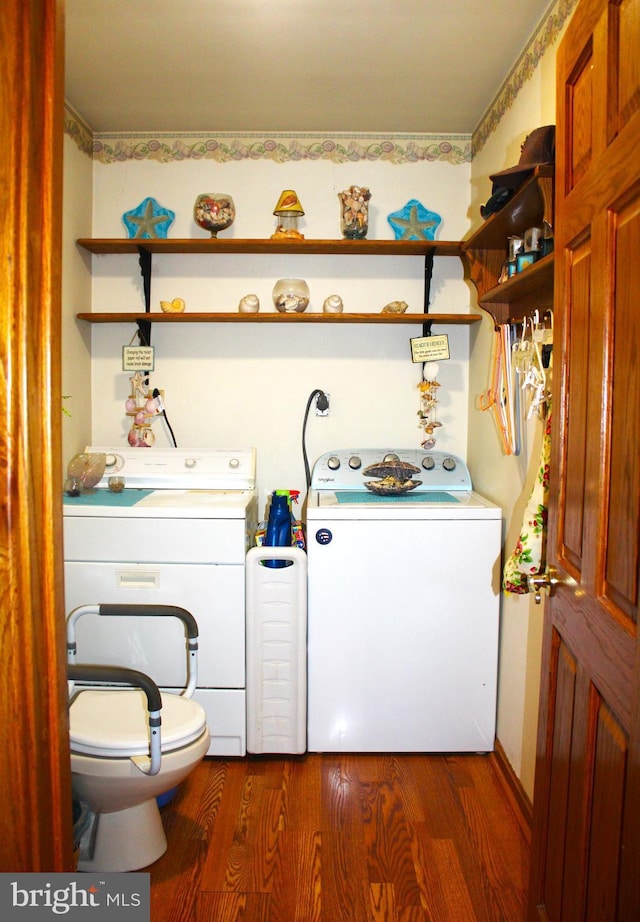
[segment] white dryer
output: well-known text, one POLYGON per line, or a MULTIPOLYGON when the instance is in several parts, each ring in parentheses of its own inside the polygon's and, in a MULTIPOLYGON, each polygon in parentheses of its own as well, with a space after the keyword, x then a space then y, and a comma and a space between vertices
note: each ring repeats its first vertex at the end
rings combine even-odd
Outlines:
MULTIPOLYGON (((86 450, 107 454, 106 472, 96 491, 63 498, 66 612, 89 603, 162 604, 183 606, 193 614, 199 625, 198 687, 193 697, 204 706, 211 735, 209 755, 245 755, 246 746, 245 558, 257 525, 256 449, 221 450, 135 449, 91 447, 86 450), (119 494, 106 489, 109 475, 123 475, 126 488, 119 494)), ((142 617, 119 620, 88 615, 78 623, 78 651, 91 662, 128 666, 146 672, 164 689, 183 688, 185 681, 184 633, 178 620, 142 617)))
POLYGON ((306 512, 308 563, 308 750, 313 751, 465 752, 493 750, 495 734, 501 555, 501 509, 473 491, 468 468, 460 458, 443 452, 387 449, 338 450, 324 455, 314 465, 306 512), (419 486, 399 496, 376 495, 366 485, 376 479, 362 471, 390 455, 419 469, 419 486))

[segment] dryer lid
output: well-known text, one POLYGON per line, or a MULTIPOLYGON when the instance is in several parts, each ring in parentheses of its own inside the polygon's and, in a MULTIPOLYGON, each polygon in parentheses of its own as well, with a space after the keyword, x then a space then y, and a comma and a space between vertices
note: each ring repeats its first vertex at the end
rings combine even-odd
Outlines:
MULTIPOLYGON (((149 753, 148 713, 146 696, 140 689, 106 689, 86 688, 79 691, 70 706, 70 734, 71 748, 74 752, 110 758, 125 758, 149 753)), ((190 699, 171 694, 162 693, 161 728, 162 751, 167 752, 186 746, 201 736, 206 726, 206 715, 200 704, 190 699)))

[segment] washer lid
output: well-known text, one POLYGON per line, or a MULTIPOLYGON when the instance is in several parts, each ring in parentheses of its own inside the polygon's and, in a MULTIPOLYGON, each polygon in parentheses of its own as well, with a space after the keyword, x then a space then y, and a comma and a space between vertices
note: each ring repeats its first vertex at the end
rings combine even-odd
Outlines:
MULTIPOLYGON (((80 690, 72 702, 70 709, 70 737, 72 750, 79 753, 110 758, 122 758, 148 754, 149 742, 147 700, 145 694, 139 689, 103 689, 88 688, 80 690)), ((162 693, 161 730, 163 753, 184 747, 200 737, 206 726, 206 715, 200 704, 190 699, 171 694, 162 693)))
POLYGON ((317 490, 309 490, 306 510, 307 522, 332 521, 341 521, 345 522, 361 520, 395 522, 414 520, 452 520, 501 519, 502 513, 499 507, 474 491, 448 493, 444 491, 432 492, 415 490, 398 497, 381 497, 371 493, 343 491, 317 490))

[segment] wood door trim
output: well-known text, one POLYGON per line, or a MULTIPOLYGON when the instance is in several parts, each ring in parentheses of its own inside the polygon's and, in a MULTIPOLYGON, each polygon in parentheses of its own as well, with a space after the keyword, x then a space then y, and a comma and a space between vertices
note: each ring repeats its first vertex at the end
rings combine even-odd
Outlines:
POLYGON ((0 775, 8 785, 0 822, 0 870, 13 872, 66 871, 73 869, 71 795, 67 709, 62 567, 60 323, 62 226, 63 60, 62 5, 53 0, 4 0, 0 8, 0 30, 4 38, 4 79, 0 84, 0 120, 6 153, 0 160, 0 187, 9 191, 0 216, 0 237, 7 262, 0 276, 0 444, 1 493, 0 540, 0 626, 5 656, 0 681, 0 725, 5 729, 0 758, 0 775))

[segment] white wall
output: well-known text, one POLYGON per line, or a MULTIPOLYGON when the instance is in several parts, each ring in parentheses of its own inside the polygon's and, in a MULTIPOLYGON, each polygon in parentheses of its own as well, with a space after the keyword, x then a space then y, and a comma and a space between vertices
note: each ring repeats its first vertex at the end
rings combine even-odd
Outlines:
POLYGON ((61 327, 63 360, 62 365, 62 392, 66 399, 62 402, 66 412, 62 414, 62 440, 64 469, 72 456, 83 449, 91 438, 91 335, 87 325, 76 320, 76 313, 91 310, 91 265, 87 254, 77 248, 75 242, 77 238, 91 236, 92 192, 93 165, 89 157, 79 149, 75 142, 65 134, 64 143, 64 198, 63 221, 62 310, 61 327))
MULTIPOLYGON (((311 416, 307 430, 310 461, 325 451, 343 447, 419 446, 421 430, 416 426, 421 365, 412 363, 408 338, 422 334, 421 325, 350 325, 346 326, 217 324, 156 325, 151 328, 156 362, 151 384, 164 389, 167 413, 180 447, 256 446, 262 509, 269 491, 279 488, 304 489, 301 429, 307 398, 317 386, 330 393, 331 409, 328 419, 311 416)), ((354 183, 371 188, 369 239, 394 237, 385 217, 414 197, 444 218, 437 237, 458 240, 466 233, 470 165, 442 163, 391 164, 384 162, 344 165, 320 160, 281 164, 264 161, 217 163, 187 161, 164 163, 148 161, 94 164, 94 237, 126 237, 121 216, 150 195, 177 215, 169 237, 205 237, 192 219, 195 196, 204 191, 226 192, 234 197, 238 218, 223 237, 269 237, 277 226, 272 211, 283 188, 295 188, 306 212, 302 230, 307 238, 339 238, 338 192, 354 183)), ((422 312, 424 267, 423 258, 241 255, 153 257, 152 310, 160 310, 159 301, 182 297, 189 311, 237 311, 240 298, 251 291, 260 297, 261 311, 274 311, 270 295, 274 282, 281 277, 305 277, 311 289, 310 311, 320 311, 328 294, 341 294, 347 311, 379 312, 389 300, 406 300, 411 312, 422 312)), ((122 371, 121 350, 135 335, 133 324, 97 325, 92 329, 92 439, 95 444, 125 445, 130 421, 124 414, 130 375, 122 371)), ((433 332, 448 332, 452 359, 441 363, 441 427, 438 446, 467 456, 468 328, 455 326, 433 332)), ((93 258, 93 311, 143 311, 142 283, 135 257, 97 256, 93 258)), ((471 296, 458 258, 437 258, 431 292, 432 311, 468 313, 471 296)), ((171 444, 160 420, 154 424, 158 446, 171 444)))

